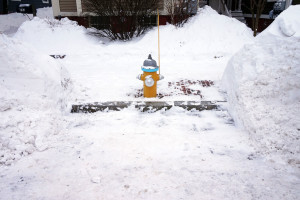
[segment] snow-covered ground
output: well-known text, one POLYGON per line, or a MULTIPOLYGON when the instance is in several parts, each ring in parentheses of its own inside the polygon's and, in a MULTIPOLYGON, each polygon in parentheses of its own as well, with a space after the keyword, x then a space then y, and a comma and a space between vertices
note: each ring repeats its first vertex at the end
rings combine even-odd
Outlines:
MULTIPOLYGON (((66 19, 60 21, 36 18, 22 24, 16 33, 9 36, 0 35, 0 65, 1 90, 0 119, 0 198, 5 199, 246 199, 300 199, 300 169, 293 163, 289 163, 282 159, 282 155, 266 156, 266 152, 246 130, 238 128, 226 110, 218 111, 188 111, 175 107, 168 111, 142 112, 132 107, 119 111, 100 112, 92 114, 69 114, 70 105, 74 103, 120 100, 146 100, 141 96, 135 96, 142 87, 142 82, 134 78, 141 73, 140 67, 150 52, 157 60, 157 29, 153 29, 144 36, 129 42, 105 42, 86 34, 89 31, 66 19), (53 59, 48 55, 67 55, 64 59, 53 59)), ((237 56, 243 52, 243 46, 250 47, 258 41, 252 37, 252 32, 243 24, 234 19, 219 15, 207 6, 184 27, 177 29, 170 25, 160 28, 161 42, 161 72, 166 78, 158 83, 158 93, 166 94, 159 100, 224 100, 224 96, 219 90, 222 76, 228 62, 233 55, 237 56), (178 82, 196 82, 200 80, 214 81, 210 88, 199 84, 188 85, 193 89, 201 91, 202 98, 198 95, 184 95, 172 86, 178 82)), ((289 23, 288 27, 293 27, 295 23, 289 23)), ((230 111, 234 111, 231 104, 230 111)))
MULTIPOLYGON (((61 61, 68 69, 74 81, 77 102, 88 102, 112 100, 133 100, 133 96, 138 89, 142 88, 142 82, 136 79, 137 75, 143 72, 140 68, 150 52, 157 61, 157 28, 151 31, 143 37, 127 43, 121 42, 115 42, 104 44, 92 37, 88 37, 84 34, 88 31, 82 27, 76 26, 70 20, 54 21, 38 19, 23 24, 15 35, 17 39, 28 42, 40 51, 49 55, 54 54, 66 55, 66 58, 61 61), (99 42, 99 46, 94 44, 99 42)), ((252 32, 245 25, 234 19, 228 18, 217 14, 211 9, 207 9, 197 17, 193 19, 186 25, 184 29, 177 29, 172 26, 164 26, 160 28, 161 44, 161 73, 167 78, 159 83, 159 92, 164 93, 170 93, 174 88, 169 88, 168 83, 183 80, 209 80, 216 81, 216 86, 221 78, 227 62, 231 55, 245 44, 252 41, 252 32)), ((211 90, 198 86, 193 86, 202 91, 205 100, 223 100, 223 97, 219 95, 217 89, 211 90)), ((179 96, 181 97, 172 96, 163 100, 200 100, 199 96, 189 97, 179 96)))
POLYGON ((257 154, 249 144, 247 135, 235 128, 226 111, 218 111, 192 112, 177 108, 166 111, 151 113, 142 113, 133 108, 129 108, 118 112, 101 112, 93 114, 74 114, 66 117, 68 127, 48 142, 48 150, 33 154, 8 167, 3 165, 0 172, 1 181, 0 188, 0 194, 5 199, 168 199, 265 199, 299 199, 299 174, 289 165, 274 163, 257 154))

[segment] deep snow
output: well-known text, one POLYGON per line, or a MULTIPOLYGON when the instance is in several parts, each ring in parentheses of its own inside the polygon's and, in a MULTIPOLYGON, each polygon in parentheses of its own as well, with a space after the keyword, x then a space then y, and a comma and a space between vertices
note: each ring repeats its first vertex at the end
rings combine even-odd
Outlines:
POLYGON ((60 131, 61 127, 60 123, 61 117, 61 112, 65 112, 67 105, 67 96, 70 91, 70 78, 66 69, 47 55, 42 54, 29 46, 18 40, 10 38, 0 33, 0 58, 1 62, 0 69, 0 78, 1 82, 0 87, 1 92, 0 97, 0 164, 4 164, 8 165, 22 157, 32 153, 36 150, 43 150, 48 147, 44 144, 48 138, 60 131))
MULTIPOLYGON (((9 35, 13 35, 18 29, 23 22, 31 20, 33 18, 32 14, 25 15, 20 13, 10 13, 12 14, 4 15, 0 15, 0 33, 3 33, 9 35)), ((37 10, 37 17, 42 18, 53 19, 53 12, 52 8, 40 8, 38 9, 37 10)))
POLYGON ((231 58, 224 74, 222 85, 227 92, 230 108, 229 110, 237 125, 244 128, 248 131, 255 145, 259 145, 259 149, 263 152, 274 154, 281 154, 285 161, 293 165, 300 166, 300 80, 300 27, 299 23, 300 13, 300 6, 291 6, 279 16, 276 19, 270 26, 255 39, 254 43, 246 46, 231 58))
MULTIPOLYGON (((91 36, 87 35, 88 31, 84 28, 76 25, 74 22, 64 19, 62 21, 37 19, 23 23, 15 35, 17 39, 28 42, 40 51, 47 54, 65 54, 66 58, 61 61, 68 69, 74 79, 74 101, 79 103, 88 102, 115 100, 134 100, 134 95, 142 86, 142 82, 134 78, 142 72, 140 68, 150 52, 157 61, 157 29, 155 28, 142 37, 129 42, 113 42, 105 44, 91 36)), ((237 20, 220 15, 210 8, 206 7, 187 23, 184 28, 176 28, 172 25, 160 27, 161 45, 161 73, 165 76, 165 80, 159 82, 159 93, 176 93, 175 89, 169 87, 167 83, 183 80, 211 80, 215 82, 216 87, 223 73, 225 65, 232 54, 242 47, 246 43, 250 43, 253 39, 251 30, 237 20)), ((202 91, 203 95, 203 100, 223 100, 223 98, 219 93, 217 87, 209 90, 207 88, 196 85, 194 89, 198 89, 202 91)), ((200 100, 199 96, 189 97, 176 95, 171 97, 166 97, 162 100, 200 100)))
POLYGON ((58 135, 53 137, 48 150, 33 154, 21 160, 9 167, 2 167, 0 171, 0 195, 5 199, 109 199, 179 199, 203 200, 212 199, 244 200, 261 199, 266 200, 299 199, 299 173, 290 166, 271 162, 259 154, 250 145, 246 134, 237 130, 234 126, 227 112, 219 111, 190 112, 177 107, 167 111, 161 111, 153 113, 142 113, 133 108, 129 108, 118 112, 100 112, 93 114, 73 114, 66 118, 68 126, 58 135))

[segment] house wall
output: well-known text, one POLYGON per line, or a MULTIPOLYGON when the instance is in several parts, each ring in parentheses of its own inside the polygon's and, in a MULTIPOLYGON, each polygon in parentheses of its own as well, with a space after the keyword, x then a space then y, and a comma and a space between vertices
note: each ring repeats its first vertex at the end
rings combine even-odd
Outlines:
POLYGON ((60 10, 59 1, 57 0, 52 0, 52 6, 53 12, 53 16, 59 16, 60 14, 60 10))
MULTIPOLYGON (((87 10, 84 4, 84 0, 52 0, 54 16, 56 17, 59 16, 81 16, 87 14, 88 11, 87 10)), ((159 5, 160 14, 162 15, 166 15, 167 13, 165 8, 165 4, 166 0, 160 0, 159 5)), ((177 0, 173 0, 175 1, 177 0)))
POLYGON ((89 18, 87 17, 71 16, 69 16, 68 19, 72 20, 77 22, 79 26, 80 25, 83 26, 87 28, 90 26, 89 23, 89 18))
POLYGON ((158 7, 160 15, 161 14, 162 15, 166 15, 167 14, 166 5, 166 0, 160 0, 159 3, 158 7))
POLYGON ((76 0, 59 0, 60 11, 63 12, 77 12, 76 0))
MULTIPOLYGON (((85 26, 86 27, 90 26, 89 16, 88 18, 87 15, 93 16, 92 13, 88 13, 88 11, 86 8, 85 4, 85 0, 53 0, 52 5, 53 3, 53 7, 54 17, 58 18, 63 17, 67 17, 72 20, 76 21, 81 25, 85 26)), ((166 25, 166 24, 171 22, 171 19, 168 13, 166 8, 168 0, 160 0, 159 3, 160 21, 160 25, 166 25)), ((192 13, 196 13, 197 9, 197 0, 196 0, 192 2, 191 7, 191 11, 192 13)), ((173 0, 175 2, 179 0, 173 0)))
POLYGON ((17 12, 17 8, 19 4, 32 4, 37 10, 37 8, 50 7, 52 6, 51 0, 8 0, 8 11, 9 13, 16 12, 17 12))
POLYGON ((82 10, 83 13, 88 11, 87 10, 87 9, 85 5, 85 0, 81 0, 82 10))

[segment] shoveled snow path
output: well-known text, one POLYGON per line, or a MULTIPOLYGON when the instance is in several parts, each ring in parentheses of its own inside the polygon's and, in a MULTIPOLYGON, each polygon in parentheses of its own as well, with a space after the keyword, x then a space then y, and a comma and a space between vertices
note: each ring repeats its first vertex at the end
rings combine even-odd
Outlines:
POLYGON ((255 152, 254 148, 250 146, 245 133, 238 131, 232 123, 231 119, 225 111, 188 111, 178 108, 174 108, 168 111, 161 111, 153 113, 143 113, 131 107, 118 112, 100 112, 93 114, 71 114, 65 117, 66 129, 52 141, 49 149, 43 152, 38 152, 22 159, 12 166, 1 166, 0 175, 0 195, 2 199, 196 199, 295 199, 299 198, 299 178, 293 168, 266 160, 255 152))
MULTIPOLYGON (((143 88, 143 82, 136 78, 138 75, 143 73, 141 69, 143 62, 148 56, 148 54, 135 49, 131 52, 123 53, 127 48, 123 45, 111 46, 105 48, 112 48, 102 53, 97 53, 97 51, 101 52, 101 49, 86 53, 79 54, 67 55, 64 59, 59 60, 68 70, 72 77, 74 88, 74 94, 73 103, 89 103, 103 101, 137 101, 146 100, 143 98, 133 98, 138 90, 143 88)), ((161 99, 152 98, 151 101, 155 101, 159 100, 166 101, 174 101, 178 100, 182 101, 198 101, 202 100, 217 101, 223 101, 224 97, 218 92, 218 83, 222 76, 222 73, 231 54, 218 54, 221 57, 215 57, 216 54, 206 54, 182 56, 173 57, 169 56, 161 60, 161 73, 165 78, 158 82, 158 87, 157 92, 168 94, 179 92, 168 86, 168 82, 176 82, 182 80, 189 80, 193 81, 202 80, 210 80, 215 82, 214 86, 208 88, 199 86, 192 89, 200 89, 203 99, 198 96, 194 95, 187 96, 183 95, 178 95, 166 96, 161 99)), ((153 59, 157 60, 157 55, 153 54, 153 59)))

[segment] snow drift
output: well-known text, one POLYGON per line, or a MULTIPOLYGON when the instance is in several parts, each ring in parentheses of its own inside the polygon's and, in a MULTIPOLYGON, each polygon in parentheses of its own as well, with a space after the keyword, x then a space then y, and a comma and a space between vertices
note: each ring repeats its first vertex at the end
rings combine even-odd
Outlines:
MULTIPOLYGON (((4 15, 0 15, 0 32, 7 34, 13 34, 16 32, 23 22, 28 21, 33 18, 33 15, 31 14, 26 15, 19 13, 9 13, 11 14, 4 15)), ((50 18, 48 19, 54 18, 53 13, 52 7, 48 7, 44 8, 41 8, 37 9, 37 17, 42 18, 50 18)))
POLYGON ((276 19, 270 26, 256 38, 254 43, 247 45, 230 60, 226 69, 222 80, 224 89, 227 93, 230 106, 230 112, 238 125, 245 128, 250 133, 250 137, 268 152, 277 152, 285 155, 289 163, 294 164, 300 164, 299 156, 300 152, 300 74, 300 28, 299 24, 300 12, 300 6, 291 6, 279 16, 276 19))
POLYGON ((4 15, 0 15, 0 33, 11 34, 17 31, 19 26, 21 26, 21 24, 27 20, 29 20, 28 17, 22 14, 18 13, 11 13, 13 14, 4 15))
POLYGON ((48 56, 40 53, 30 47, 15 39, 11 39, 0 33, 0 90, 0 159, 0 164, 9 164, 13 161, 36 150, 41 150, 47 147, 44 140, 49 136, 59 132, 59 124, 58 119, 61 111, 64 111, 66 105, 65 100, 68 93, 70 81, 67 71, 62 68, 55 60, 48 56))
MULTIPOLYGON (((177 28, 172 25, 162 26, 160 27, 161 43, 161 48, 171 54, 200 54, 204 53, 207 54, 212 53, 216 54, 221 53, 233 53, 240 49, 245 43, 251 42, 253 38, 251 29, 249 28, 243 23, 235 19, 219 14, 209 6, 206 6, 199 10, 196 16, 190 18, 188 22, 181 28, 177 28)), ((156 43, 157 39, 157 30, 156 28, 145 35, 145 36, 138 44, 145 47, 147 44, 156 43)))
POLYGON ((94 44, 87 34, 87 30, 83 27, 77 25, 77 22, 69 20, 66 17, 61 20, 47 19, 34 18, 33 20, 24 22, 20 27, 15 35, 15 39, 16 38, 30 44, 35 48, 45 53, 50 54, 62 54, 78 52, 82 48, 86 49, 92 44, 94 44))
MULTIPOLYGON (((201 53, 234 53, 246 43, 250 42, 253 38, 251 30, 244 24, 235 19, 220 15, 210 7, 206 6, 205 8, 199 10, 198 14, 190 19, 182 28, 177 28, 172 25, 161 26, 160 29, 162 55, 180 55, 184 54, 197 55, 201 53)), ((103 45, 89 35, 89 31, 75 22, 64 18, 60 21, 56 20, 42 19, 35 18, 34 20, 25 22, 19 29, 15 37, 31 44, 36 48, 48 54, 75 54, 81 52, 103 52, 111 50, 116 51, 115 47, 118 46, 120 52, 146 52, 143 54, 147 55, 151 52, 157 54, 157 27, 151 30, 142 37, 133 39, 131 42, 114 42, 103 45)))
POLYGON ((48 19, 54 18, 53 11, 52 7, 46 7, 42 8, 38 8, 37 11, 37 17, 40 18, 50 18, 48 19))
POLYGON ((300 25, 299 14, 299 5, 297 6, 290 6, 289 9, 277 17, 275 21, 266 30, 260 34, 260 37, 265 36, 267 36, 271 34, 276 36, 285 37, 300 37, 300 33, 299 29, 300 25))

